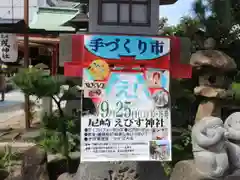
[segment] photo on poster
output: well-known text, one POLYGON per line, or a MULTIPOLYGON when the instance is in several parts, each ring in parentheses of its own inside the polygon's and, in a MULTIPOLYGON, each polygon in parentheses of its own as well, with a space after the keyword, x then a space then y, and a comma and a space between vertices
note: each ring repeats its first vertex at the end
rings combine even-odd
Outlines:
POLYGON ((167 70, 150 70, 150 69, 146 71, 146 77, 147 83, 149 88, 162 88, 166 90, 167 92, 169 89, 169 71, 167 70))
POLYGON ((154 140, 149 142, 149 150, 150 158, 148 159, 155 161, 165 161, 169 159, 170 159, 171 154, 170 153, 171 149, 170 144, 168 140, 154 140))
POLYGON ((104 89, 106 84, 104 83, 106 82, 102 82, 88 81, 84 80, 83 84, 84 90, 84 97, 89 98, 101 98, 103 95, 104 89))
POLYGON ((152 95, 152 96, 155 106, 156 109, 163 108, 163 107, 167 107, 169 103, 169 96, 168 92, 167 92, 163 89, 159 89, 155 91, 152 95))

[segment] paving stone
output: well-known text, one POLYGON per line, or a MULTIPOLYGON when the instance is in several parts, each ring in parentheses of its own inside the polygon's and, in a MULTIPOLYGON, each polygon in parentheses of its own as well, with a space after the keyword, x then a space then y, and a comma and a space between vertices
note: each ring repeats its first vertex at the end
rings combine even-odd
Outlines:
POLYGON ((24 132, 21 136, 22 139, 25 140, 32 140, 40 136, 40 129, 38 130, 31 131, 27 132, 24 132))

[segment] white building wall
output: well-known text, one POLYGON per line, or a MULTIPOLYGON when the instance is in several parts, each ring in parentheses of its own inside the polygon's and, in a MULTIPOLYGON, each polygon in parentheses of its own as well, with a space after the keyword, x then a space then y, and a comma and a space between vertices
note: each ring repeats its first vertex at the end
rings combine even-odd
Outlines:
MULTIPOLYGON (((0 0, 0 20, 3 19, 7 19, 12 20, 10 19, 15 19, 19 20, 24 19, 24 0, 0 0)), ((29 21, 30 23, 32 19, 35 12, 37 11, 38 7, 42 6, 46 6, 46 0, 29 0, 29 21)))
MULTIPOLYGON (((119 26, 99 25, 98 22, 98 8, 99 8, 98 4, 98 0, 89 0, 89 26, 89 32, 96 33, 114 33, 133 34, 141 34, 152 35, 156 35, 158 31, 159 15, 159 0, 152 0, 151 5, 151 21, 150 19, 151 24, 150 27, 132 26, 119 26)), ((140 18, 142 12, 140 11, 139 10, 140 18)), ((112 11, 111 7, 110 9, 109 7, 108 11, 112 11)), ((111 14, 111 12, 108 12, 108 14, 111 14)))

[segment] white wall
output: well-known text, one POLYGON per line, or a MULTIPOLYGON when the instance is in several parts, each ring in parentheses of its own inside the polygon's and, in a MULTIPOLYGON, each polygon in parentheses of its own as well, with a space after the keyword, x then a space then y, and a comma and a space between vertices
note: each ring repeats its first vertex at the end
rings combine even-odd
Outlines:
MULTIPOLYGON (((89 24, 89 32, 96 33, 117 33, 136 34, 141 34, 152 35, 156 35, 158 30, 159 16, 159 0, 152 0, 151 7, 151 26, 149 27, 144 27, 134 26, 136 27, 130 26, 116 26, 98 25, 98 0, 89 0, 89 19, 90 17, 89 24)), ((111 8, 108 10, 111 11, 111 8)))
MULTIPOLYGON (((24 0, 0 0, 0 18, 5 19, 12 19, 12 17, 15 19, 23 19, 24 17, 24 0), (12 7, 13 4, 13 9, 12 7)), ((45 1, 46 0, 29 0, 29 17, 30 23, 34 14, 37 10, 39 6, 43 6, 46 4, 45 1)))

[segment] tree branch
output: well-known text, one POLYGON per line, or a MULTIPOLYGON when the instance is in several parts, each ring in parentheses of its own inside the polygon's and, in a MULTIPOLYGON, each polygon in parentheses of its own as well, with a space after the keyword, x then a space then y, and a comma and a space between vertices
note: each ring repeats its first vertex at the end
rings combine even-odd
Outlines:
POLYGON ((53 95, 52 98, 56 104, 58 108, 60 115, 62 118, 64 115, 64 113, 61 107, 61 101, 57 101, 57 100, 53 95))

